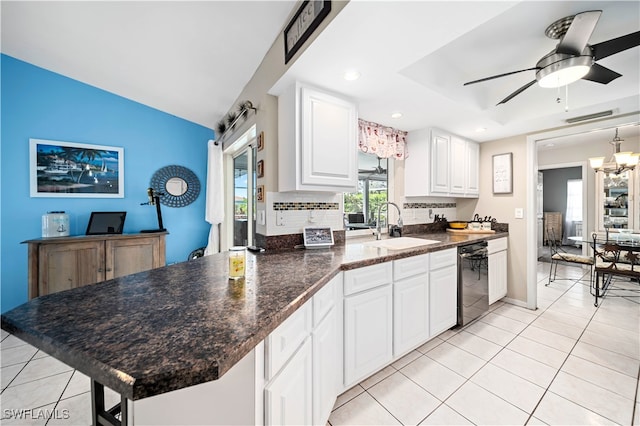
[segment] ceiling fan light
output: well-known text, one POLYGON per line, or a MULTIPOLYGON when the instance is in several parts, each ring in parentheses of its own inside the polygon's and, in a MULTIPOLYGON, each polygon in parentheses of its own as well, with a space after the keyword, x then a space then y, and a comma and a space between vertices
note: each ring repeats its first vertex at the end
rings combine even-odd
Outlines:
POLYGON ((595 169, 601 169, 604 163, 605 157, 591 157, 593 158, 589 158, 590 166, 595 169))
POLYGON ((539 79, 538 83, 540 87, 547 88, 555 88, 565 86, 578 80, 585 76, 589 72, 590 66, 584 65, 575 65, 565 68, 556 70, 539 79))

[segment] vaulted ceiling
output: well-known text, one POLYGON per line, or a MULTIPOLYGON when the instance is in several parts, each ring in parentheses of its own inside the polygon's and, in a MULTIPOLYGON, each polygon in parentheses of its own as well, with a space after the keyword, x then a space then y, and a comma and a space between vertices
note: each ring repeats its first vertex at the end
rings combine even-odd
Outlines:
MULTIPOLYGON (((353 97, 358 102, 360 117, 408 131, 434 125, 480 142, 565 125, 568 118, 612 109, 613 116, 640 111, 640 48, 635 47, 597 62, 623 75, 606 85, 581 80, 568 86, 568 91, 533 86, 504 105, 495 106, 504 97, 535 77, 533 70, 470 86, 462 86, 466 81, 531 67, 558 43, 543 34, 552 21, 583 11, 598 9, 604 11, 590 39, 590 45, 640 30, 640 1, 525 1, 521 2, 443 1, 351 1, 270 91, 276 95, 295 78, 353 97), (344 81, 342 73, 356 68, 362 76, 357 81, 344 81), (391 119, 392 112, 402 112, 402 118, 391 119)), ((212 128, 231 107, 299 3, 284 1, 121 2, 1 2, 2 52, 11 56, 212 128)))

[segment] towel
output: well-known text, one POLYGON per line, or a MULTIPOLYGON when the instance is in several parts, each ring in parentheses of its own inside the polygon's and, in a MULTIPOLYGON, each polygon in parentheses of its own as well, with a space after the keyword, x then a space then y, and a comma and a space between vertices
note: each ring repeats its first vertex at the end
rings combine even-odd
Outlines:
POLYGON ((223 168, 223 156, 221 144, 216 145, 213 140, 208 140, 208 161, 206 191, 206 201, 205 220, 212 225, 210 230, 208 242, 205 252, 206 255, 220 252, 220 238, 219 231, 220 225, 224 219, 224 191, 223 168))

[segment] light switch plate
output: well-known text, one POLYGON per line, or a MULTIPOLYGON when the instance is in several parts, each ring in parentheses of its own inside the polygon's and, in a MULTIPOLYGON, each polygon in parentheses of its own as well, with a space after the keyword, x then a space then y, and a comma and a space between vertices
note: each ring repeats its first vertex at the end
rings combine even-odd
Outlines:
POLYGON ((515 218, 518 219, 523 219, 523 208, 515 208, 515 218))
POLYGON ((261 225, 265 225, 266 222, 265 217, 265 211, 263 210, 258 210, 257 213, 258 224, 261 225))

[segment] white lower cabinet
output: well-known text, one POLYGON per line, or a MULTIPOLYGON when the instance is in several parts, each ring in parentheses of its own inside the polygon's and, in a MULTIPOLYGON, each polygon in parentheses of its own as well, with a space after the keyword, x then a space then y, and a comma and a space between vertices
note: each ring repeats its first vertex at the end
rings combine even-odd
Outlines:
POLYGON ((338 348, 338 337, 339 337, 337 320, 338 316, 336 307, 334 306, 314 330, 312 334, 313 384, 313 425, 324 425, 329 417, 339 391, 339 383, 338 381, 341 377, 341 372, 338 348))
POLYGON ((390 284, 345 297, 344 302, 344 385, 348 386, 367 376, 392 361, 392 286, 390 284))
POLYGON ((429 338, 430 334, 429 325, 429 297, 428 280, 421 276, 416 276, 394 284, 394 302, 393 313, 394 319, 393 350, 394 356, 398 356, 412 349, 429 338))
POLYGON ((303 425, 312 424, 312 348, 311 339, 307 338, 285 367, 269 383, 265 388, 265 425, 303 425))
POLYGON ((426 254, 394 261, 393 308, 393 358, 403 355, 429 339, 430 335, 429 322, 429 254, 426 254))
POLYGON ((429 313, 430 335, 435 336, 448 329, 456 325, 457 321, 457 266, 454 264, 430 272, 429 281, 429 313))
POLYGON ((507 247, 508 249, 507 238, 502 238, 488 241, 488 274, 489 296, 489 304, 492 304, 501 299, 507 295, 507 247))

